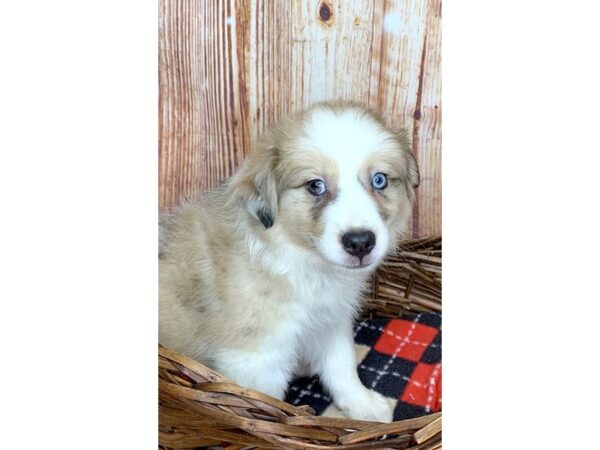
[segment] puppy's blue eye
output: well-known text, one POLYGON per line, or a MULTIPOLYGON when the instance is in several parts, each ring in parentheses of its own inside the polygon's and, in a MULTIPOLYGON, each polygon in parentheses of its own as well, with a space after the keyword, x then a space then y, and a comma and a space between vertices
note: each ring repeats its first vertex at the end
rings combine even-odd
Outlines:
POLYGON ((387 187, 387 179, 386 175, 380 172, 377 172, 372 178, 372 187, 378 190, 381 190, 387 187))
POLYGON ((314 196, 319 196, 323 195, 326 191, 326 185, 324 181, 318 179, 314 179, 307 182, 307 188, 311 194, 316 195, 314 196))

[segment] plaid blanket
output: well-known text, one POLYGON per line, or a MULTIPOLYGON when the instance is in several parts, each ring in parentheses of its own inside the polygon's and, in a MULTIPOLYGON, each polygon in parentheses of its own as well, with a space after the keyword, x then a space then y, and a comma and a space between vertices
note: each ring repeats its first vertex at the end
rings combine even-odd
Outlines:
MULTIPOLYGON (((359 377, 365 386, 387 397, 394 410, 394 420, 401 420, 420 416, 441 410, 441 316, 433 313, 424 313, 398 319, 382 319, 364 320, 355 325, 355 348, 357 356, 359 377)), ((286 395, 286 401, 295 405, 309 405, 320 415, 342 417, 340 411, 335 407, 316 377, 296 379, 290 386, 286 395)))

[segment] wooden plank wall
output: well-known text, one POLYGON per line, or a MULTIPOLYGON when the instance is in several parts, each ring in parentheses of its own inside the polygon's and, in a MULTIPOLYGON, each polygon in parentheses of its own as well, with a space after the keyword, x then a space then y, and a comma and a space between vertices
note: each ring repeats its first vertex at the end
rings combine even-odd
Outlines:
POLYGON ((419 162, 422 178, 415 209, 413 233, 417 237, 441 232, 441 0, 292 0, 159 0, 159 150, 159 204, 162 210, 185 199, 194 199, 232 174, 249 150, 252 142, 269 124, 283 115, 322 100, 342 98, 362 101, 382 112, 391 126, 409 129, 413 140, 413 150, 419 162))

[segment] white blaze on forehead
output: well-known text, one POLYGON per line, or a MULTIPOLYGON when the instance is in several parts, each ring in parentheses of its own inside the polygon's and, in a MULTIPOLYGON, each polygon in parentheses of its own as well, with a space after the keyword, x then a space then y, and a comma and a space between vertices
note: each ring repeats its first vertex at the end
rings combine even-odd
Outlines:
POLYGON ((332 111, 317 109, 312 113, 305 126, 306 137, 310 145, 328 155, 340 163, 351 165, 358 169, 368 155, 378 147, 389 135, 378 123, 369 116, 358 110, 350 109, 336 113, 332 111))

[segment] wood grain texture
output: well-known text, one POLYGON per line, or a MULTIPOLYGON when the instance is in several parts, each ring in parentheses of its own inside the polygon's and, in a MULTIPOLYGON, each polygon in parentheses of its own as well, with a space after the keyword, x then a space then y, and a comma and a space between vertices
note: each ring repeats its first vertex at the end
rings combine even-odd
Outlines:
POLYGON ((186 200, 196 199, 206 190, 214 187, 233 173, 251 147, 253 141, 274 121, 282 116, 321 100, 346 99, 361 101, 382 112, 390 126, 409 129, 413 142, 413 151, 419 162, 422 179, 415 207, 413 236, 422 236, 441 233, 441 0, 383 0, 374 2, 331 0, 297 0, 292 2, 257 0, 159 0, 159 78, 160 88, 159 111, 159 204, 162 210, 186 200))

